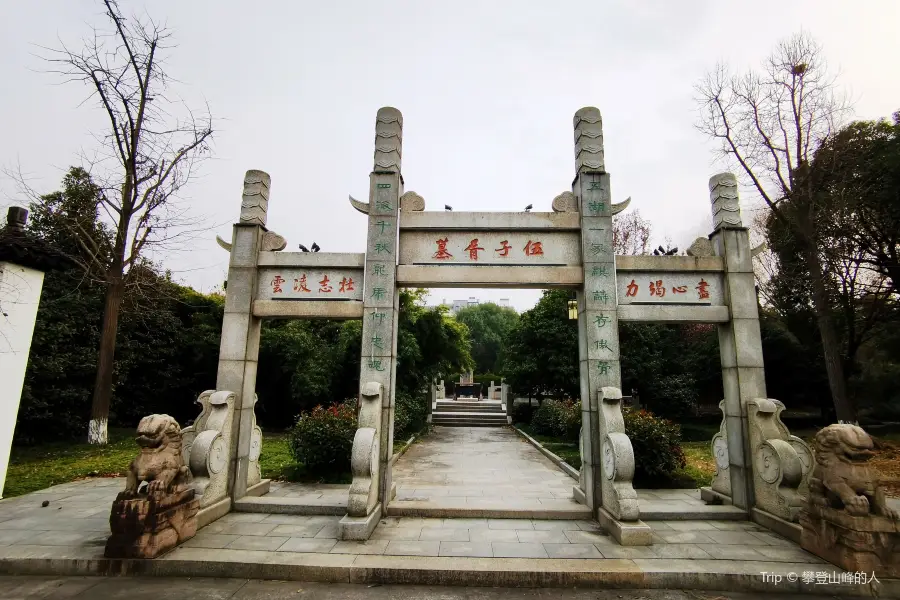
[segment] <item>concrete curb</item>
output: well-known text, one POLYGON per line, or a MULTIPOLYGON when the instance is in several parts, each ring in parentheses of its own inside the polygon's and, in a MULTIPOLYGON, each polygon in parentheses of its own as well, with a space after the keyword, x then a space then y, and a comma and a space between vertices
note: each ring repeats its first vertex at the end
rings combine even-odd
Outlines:
POLYGON ((517 427, 510 425, 518 434, 524 438, 557 466, 561 470, 575 480, 579 481, 579 471, 570 465, 561 458, 547 449, 526 433, 517 427))
POLYGON ((405 443, 398 452, 396 452, 392 457, 390 463, 392 467, 402 455, 410 448, 414 441, 423 435, 427 430, 427 425, 418 432, 412 435, 405 443))
MULTIPOLYGON (((524 559, 377 556, 285 553, 276 560, 252 562, 254 551, 241 551, 231 559, 179 559, 177 550, 167 557, 154 560, 126 560, 59 558, 0 558, 0 575, 214 577, 368 584, 399 584, 495 587, 573 587, 629 589, 670 589, 737 592, 819 594, 826 592, 821 586, 787 579, 809 569, 810 565, 789 563, 764 563, 659 559, 524 559), (763 579, 763 573, 783 576, 778 584, 763 579), (736 563, 731 571, 725 565, 710 567, 710 562, 736 563)), ((837 593, 844 597, 897 597, 900 593, 900 580, 883 579, 866 585, 844 585, 829 588, 828 593, 837 593)))

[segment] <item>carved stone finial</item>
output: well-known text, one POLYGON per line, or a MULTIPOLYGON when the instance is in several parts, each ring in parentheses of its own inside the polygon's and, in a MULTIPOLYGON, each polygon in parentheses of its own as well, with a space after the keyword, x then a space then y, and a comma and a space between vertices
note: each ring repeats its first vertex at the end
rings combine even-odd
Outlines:
POLYGON ((107 541, 104 555, 108 558, 154 558, 192 537, 196 533, 199 503, 191 486, 192 480, 191 471, 185 463, 182 451, 182 431, 177 421, 168 415, 153 414, 143 418, 138 425, 136 442, 142 450, 129 467, 125 489, 118 494, 112 506, 110 517, 111 535, 107 541))
POLYGON ((245 175, 240 217, 240 223, 266 226, 267 214, 271 177, 266 173, 259 170, 248 170, 245 175))
POLYGON ((402 145, 402 129, 403 125, 402 114, 398 109, 391 107, 382 107, 377 111, 374 162, 373 172, 388 172, 399 173, 401 169, 402 145))
MULTIPOLYGON (((719 402, 719 407, 722 412, 722 419, 719 430, 712 438, 711 447, 712 453, 715 463, 715 472, 710 487, 701 487, 701 498, 709 504, 731 503, 730 464, 727 441, 727 421, 725 405, 725 399, 719 402)), ((706 238, 698 238, 699 241, 706 238)))
POLYGON ((272 231, 267 231, 263 236, 260 249, 263 251, 281 251, 286 247, 287 243, 284 237, 272 231))
POLYGON ((576 172, 580 173, 591 172, 605 172, 602 125, 602 118, 599 109, 592 107, 585 107, 576 112, 573 120, 574 126, 575 155, 576 161, 576 172))
POLYGON ((900 578, 900 517, 887 503, 883 480, 877 471, 866 463, 873 454, 874 444, 869 435, 860 427, 848 424, 834 424, 821 429, 815 437, 815 464, 809 482, 808 500, 800 515, 802 547, 848 571, 874 573, 887 578, 900 578))
POLYGON ((742 227, 742 223, 739 200, 737 179, 733 173, 720 173, 710 178, 709 182, 710 200, 712 205, 713 227, 714 231, 724 226, 742 227))
POLYGON ((686 251, 686 255, 694 257, 708 257, 714 255, 714 249, 711 241, 705 237, 698 237, 686 251))
POLYGON ((552 210, 557 213, 578 212, 578 203, 576 195, 569 191, 564 191, 555 197, 552 202, 552 210))
POLYGON ((407 212, 414 211, 416 212, 425 210, 425 202, 423 197, 413 191, 408 191, 400 196, 400 211, 407 212))

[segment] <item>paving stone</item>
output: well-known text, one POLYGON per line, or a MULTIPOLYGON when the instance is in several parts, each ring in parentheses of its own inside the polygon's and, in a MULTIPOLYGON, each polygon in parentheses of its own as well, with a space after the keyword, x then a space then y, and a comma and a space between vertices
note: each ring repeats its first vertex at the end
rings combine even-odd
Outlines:
POLYGON ((320 527, 340 519, 336 518, 321 516, 311 516, 283 514, 267 514, 261 522, 289 525, 319 525, 320 527))
POLYGON ((240 536, 226 547, 230 549, 245 550, 258 550, 273 551, 279 548, 291 538, 280 536, 240 536))
POLYGON ((491 543, 483 541, 470 542, 458 541, 440 541, 439 556, 470 557, 493 557, 493 551, 491 543))
POLYGON ((266 520, 269 515, 262 513, 248 513, 232 512, 220 518, 221 522, 229 524, 234 523, 254 523, 266 520))
POLYGON ((271 531, 270 535, 294 537, 314 538, 326 525, 315 523, 307 523, 305 524, 283 524, 275 526, 271 531))
POLYGON ((408 541, 419 540, 423 530, 420 528, 413 528, 400 527, 396 528, 388 528, 386 529, 376 528, 369 539, 400 540, 406 540, 408 541))
POLYGON ((435 541, 417 541, 395 540, 390 540, 384 551, 383 555, 404 556, 438 556, 441 542, 435 541))
POLYGON ((507 529, 520 530, 533 529, 532 521, 529 519, 488 519, 488 527, 491 529, 507 529))
POLYGON ((91 532, 65 531, 46 531, 38 533, 32 537, 24 540, 19 541, 16 545, 22 545, 27 544, 45 546, 77 546, 93 544, 101 542, 105 543, 108 535, 103 533, 91 532))
POLYGON ((684 543, 674 543, 672 544, 665 544, 655 547, 655 552, 659 558, 686 559, 711 559, 713 556, 703 550, 697 545, 684 543))
POLYGON ((616 544, 599 544, 593 544, 600 552, 604 558, 611 559, 657 558, 658 554, 657 550, 660 546, 623 546, 616 544))
POLYGON ((7 530, 0 530, 0 545, 6 545, 13 544, 31 537, 34 536, 34 532, 30 530, 20 530, 11 529, 7 530))
POLYGON ((336 554, 367 555, 382 555, 390 540, 374 540, 370 539, 365 541, 338 541, 329 553, 336 554))
MULTIPOLYGON (((715 531, 704 531, 703 534, 707 537, 711 538, 715 543, 723 545, 765 546, 770 543, 754 536, 752 532, 736 531, 723 531, 717 530, 715 531)), ((693 542, 694 540, 684 540, 693 542)))
POLYGON ((704 533, 699 533, 671 531, 672 532, 663 531, 653 532, 654 543, 680 544, 689 543, 714 543, 713 539, 704 533))
MULTIPOLYGON (((598 532, 603 533, 602 528, 598 522, 594 521, 577 520, 572 523, 576 523, 581 531, 598 532)), ((574 530, 568 528, 565 530, 574 530)))
POLYGON ((587 531, 565 531, 564 534, 570 543, 586 543, 591 544, 604 541, 608 539, 608 536, 604 536, 597 532, 587 531))
POLYGON ((672 527, 667 524, 670 522, 656 521, 647 521, 646 524, 654 531, 673 531, 672 527))
POLYGON ((494 558, 549 558, 548 554, 541 543, 520 543, 498 542, 491 542, 494 558))
POLYGON ((232 524, 225 524, 218 533, 240 535, 254 535, 263 536, 268 534, 279 526, 274 523, 234 523, 232 524))
POLYGON ((322 553, 328 553, 336 544, 338 540, 322 540, 306 538, 300 538, 290 537, 276 551, 283 552, 322 553))
POLYGON ((502 542, 518 542, 518 538, 516 530, 495 529, 481 528, 473 528, 468 530, 471 542, 491 542, 495 541, 502 542))
POLYGON ((315 536, 315 538, 324 539, 336 539, 338 535, 338 527, 336 523, 332 525, 325 525, 315 536))
POLYGON ((220 549, 227 547, 232 542, 242 537, 238 535, 213 534, 201 532, 185 542, 179 547, 197 548, 220 549))
POLYGON ((419 538, 420 541, 442 541, 469 542, 469 530, 465 529, 422 528, 419 538))
POLYGON ((603 554, 592 544, 553 543, 543 543, 544 548, 550 558, 570 559, 603 558, 603 554))
MULTIPOLYGON (((567 544, 571 543, 566 536, 564 531, 546 531, 524 530, 516 530, 518 541, 523 543, 528 542, 550 543, 561 544, 567 544)), ((584 533, 579 530, 578 533, 584 533)))
POLYGON ((580 530, 580 528, 577 521, 563 520, 532 520, 532 525, 535 531, 555 531, 580 530))
POLYGON ((774 557, 769 556, 767 551, 760 552, 761 547, 757 546, 753 547, 741 545, 730 545, 718 543, 716 544, 697 544, 697 546, 715 559, 732 560, 772 560, 774 557))
POLYGON ((750 535, 768 544, 772 545, 792 547, 796 547, 795 544, 784 538, 775 534, 766 532, 749 532, 750 535))
POLYGON ((685 531, 689 532, 711 530, 717 530, 714 524, 706 521, 661 521, 671 529, 677 531, 685 531))
POLYGON ((458 529, 488 528, 488 519, 484 518, 447 518, 443 520, 443 527, 447 528, 458 529))

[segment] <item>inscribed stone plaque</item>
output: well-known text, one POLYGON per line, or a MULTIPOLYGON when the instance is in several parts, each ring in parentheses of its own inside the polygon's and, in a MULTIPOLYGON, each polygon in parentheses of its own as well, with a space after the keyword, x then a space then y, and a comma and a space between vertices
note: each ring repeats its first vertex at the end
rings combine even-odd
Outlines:
POLYGON ((709 272, 685 272, 681 273, 665 272, 632 272, 619 270, 617 274, 617 288, 618 304, 685 304, 705 306, 721 306, 725 305, 723 277, 721 273, 709 272))
POLYGON ((417 230, 413 231, 401 231, 399 258, 402 265, 435 265, 439 264, 460 265, 550 266, 581 265, 580 237, 578 232, 541 231, 484 231, 435 230, 427 231, 417 230))
POLYGON ((358 301, 363 299, 363 269, 345 269, 335 268, 331 269, 311 268, 267 268, 260 268, 258 282, 257 299, 294 301, 315 300, 334 300, 339 301, 354 300, 358 301))

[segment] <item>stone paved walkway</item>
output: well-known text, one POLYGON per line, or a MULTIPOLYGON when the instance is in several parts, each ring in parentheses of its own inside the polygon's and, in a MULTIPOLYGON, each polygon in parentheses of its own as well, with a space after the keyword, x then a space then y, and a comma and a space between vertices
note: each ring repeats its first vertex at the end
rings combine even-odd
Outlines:
MULTIPOLYGON (((483 509, 533 511, 534 516, 559 516, 559 512, 584 512, 584 508, 573 500, 572 489, 574 480, 560 470, 547 458, 509 428, 455 427, 435 427, 432 432, 413 445, 394 465, 393 480, 397 487, 397 497, 390 505, 390 511, 400 510, 400 514, 434 514, 438 516, 448 509, 483 509)), ((499 514, 489 516, 507 516, 499 514)))

